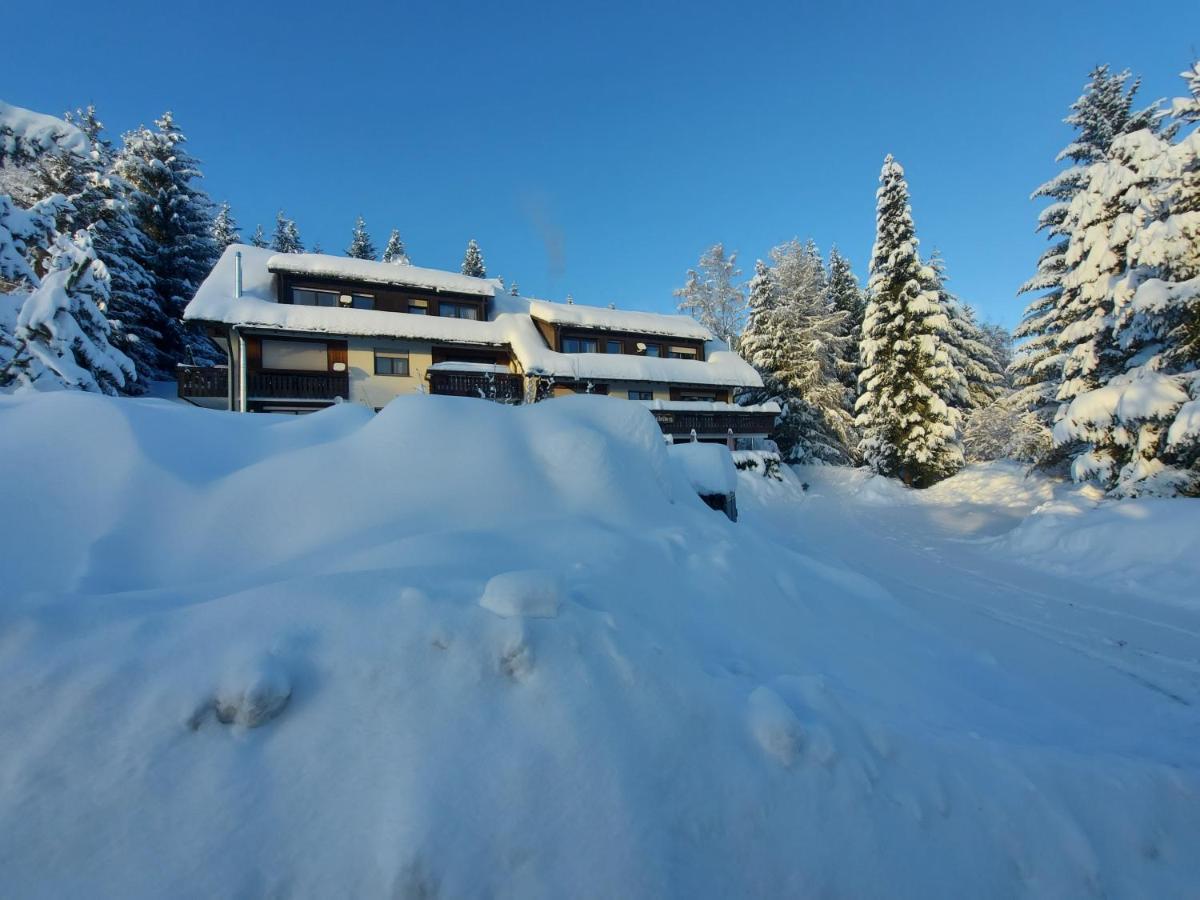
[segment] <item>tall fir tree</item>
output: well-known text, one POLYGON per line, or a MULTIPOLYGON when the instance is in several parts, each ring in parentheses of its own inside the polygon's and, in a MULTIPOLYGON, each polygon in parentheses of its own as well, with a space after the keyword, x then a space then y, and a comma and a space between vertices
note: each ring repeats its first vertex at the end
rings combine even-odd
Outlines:
POLYGON ((898 477, 911 486, 926 487, 955 472, 964 462, 958 438, 959 413, 943 400, 953 367, 943 339, 950 322, 937 292, 926 290, 928 268, 918 259, 918 243, 909 203, 909 192, 902 167, 889 154, 883 165, 877 197, 876 238, 872 252, 867 307, 860 346, 862 357, 857 423, 864 433, 859 446, 865 462, 879 474, 898 477))
POLYGON ((1011 366, 1012 379, 1021 392, 1019 400, 1049 424, 1057 413, 1062 361, 1057 335, 1067 326, 1060 319, 1063 276, 1068 266, 1066 256, 1075 220, 1068 221, 1068 210, 1085 183, 1088 166, 1105 158, 1115 137, 1143 129, 1159 130, 1163 113, 1156 104, 1136 111, 1133 105, 1141 79, 1132 79, 1128 71, 1113 73, 1106 64, 1093 69, 1082 95, 1074 102, 1064 122, 1076 131, 1073 139, 1059 154, 1056 161, 1070 164, 1033 193, 1032 198, 1047 197, 1051 202, 1039 215, 1038 230, 1046 232, 1050 245, 1039 259, 1036 275, 1021 286, 1019 293, 1035 294, 1014 334, 1022 343, 1011 366))
POLYGON ((377 260, 377 250, 367 230, 363 217, 359 215, 356 220, 352 235, 352 240, 346 251, 346 255, 352 258, 368 260, 377 260))
POLYGON ((462 274, 480 278, 486 277, 486 267, 479 247, 475 239, 470 239, 467 246, 461 268, 462 274))
POLYGON ((1105 158, 1088 168, 1086 185, 1073 201, 1069 215, 1088 223, 1081 235, 1073 235, 1067 259, 1078 263, 1064 278, 1064 297, 1075 295, 1073 326, 1060 335, 1065 355, 1062 406, 1053 432, 1056 445, 1073 449, 1072 474, 1077 480, 1094 479, 1116 495, 1200 494, 1200 130, 1194 129, 1180 141, 1173 140, 1176 127, 1200 123, 1200 67, 1184 72, 1191 95, 1173 103, 1174 123, 1162 133, 1151 127, 1115 138, 1105 158))
POLYGON ((688 270, 684 287, 673 291, 678 300, 679 311, 690 315, 706 327, 720 340, 729 346, 734 347, 745 323, 746 311, 745 294, 736 282, 742 271, 736 267, 737 252, 726 254, 723 244, 717 243, 701 255, 697 268, 688 270))
POLYGON ((131 186, 129 198, 133 216, 150 243, 145 267, 154 279, 154 287, 159 303, 152 322, 145 323, 148 330, 162 335, 155 339, 157 353, 144 352, 148 379, 173 377, 175 364, 185 361, 210 362, 216 359, 215 351, 200 331, 185 326, 181 319, 183 309, 212 268, 219 252, 212 238, 212 203, 198 183, 202 177, 198 161, 186 150, 186 138, 169 111, 156 121, 154 130, 143 126, 126 134, 114 165, 114 172, 131 186))
POLYGON ((218 249, 222 251, 229 246, 242 241, 240 230, 233 216, 231 206, 228 201, 224 201, 220 205, 213 220, 212 231, 212 238, 218 249))
POLYGON ((260 222, 256 227, 250 242, 253 247, 265 249, 269 247, 270 245, 266 238, 262 224, 260 222))
POLYGON ((295 222, 285 216, 283 210, 278 210, 275 227, 269 247, 277 253, 304 253, 304 246, 300 238, 298 228, 295 222))
POLYGON ((411 262, 406 252, 404 244, 400 236, 398 229, 392 229, 387 243, 383 252, 382 261, 398 265, 410 265, 411 262))

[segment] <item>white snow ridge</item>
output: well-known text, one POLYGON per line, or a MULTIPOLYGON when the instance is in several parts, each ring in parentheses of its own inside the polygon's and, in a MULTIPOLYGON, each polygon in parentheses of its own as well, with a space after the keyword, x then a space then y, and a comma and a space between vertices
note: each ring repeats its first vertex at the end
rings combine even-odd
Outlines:
POLYGON ((392 897, 648 898, 903 897, 1190 897, 1200 883, 1200 503, 1160 500, 1108 501, 1005 463, 974 466, 924 492, 840 466, 731 470, 722 447, 669 451, 650 412, 638 403, 582 395, 514 408, 455 396, 403 396, 378 413, 346 403, 305 417, 227 414, 151 399, 120 399, 68 391, 0 399, 0 897, 392 897), (737 491, 738 522, 707 507, 696 491, 731 486, 737 491))

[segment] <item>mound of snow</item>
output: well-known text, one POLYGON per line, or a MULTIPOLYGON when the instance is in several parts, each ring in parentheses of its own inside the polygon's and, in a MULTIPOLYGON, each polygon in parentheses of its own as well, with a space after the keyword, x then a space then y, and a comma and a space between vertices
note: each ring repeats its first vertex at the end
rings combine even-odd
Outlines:
POLYGON ((736 489, 737 473, 730 453, 724 445, 694 442, 671 445, 667 448, 671 459, 680 469, 687 481, 698 494, 712 495, 733 493, 736 489))
MULTIPOLYGON (((0 780, 0 896, 387 896, 654 897, 967 895, 1026 896, 1181 896, 1200 883, 1200 760, 1195 642, 1200 613, 1130 598, 1102 584, 1033 570, 989 539, 962 542, 966 510, 983 510, 993 524, 1023 513, 1001 501, 1019 483, 1002 471, 932 497, 845 470, 804 470, 805 494, 785 466, 781 482, 742 472, 743 517, 736 528, 704 506, 643 407, 607 398, 573 397, 520 408, 450 397, 401 397, 378 415, 345 404, 304 418, 234 415, 161 402, 60 393, 0 400, 0 780), (568 584, 571 607, 551 622, 531 616, 562 604, 568 584)), ((1132 535, 1176 508, 1138 506, 1149 518, 1124 522, 1132 535)), ((1081 508, 1080 525, 1111 514, 1081 508)))
POLYGON ((490 578, 479 601, 482 607, 502 617, 552 618, 556 616, 564 595, 562 580, 556 574, 544 570, 532 569, 502 573, 490 578))

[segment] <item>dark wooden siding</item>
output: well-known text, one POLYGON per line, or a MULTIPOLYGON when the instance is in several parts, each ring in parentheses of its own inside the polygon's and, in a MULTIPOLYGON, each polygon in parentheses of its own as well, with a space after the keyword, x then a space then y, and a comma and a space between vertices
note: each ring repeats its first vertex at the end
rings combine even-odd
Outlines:
MULTIPOLYGON (((705 346, 703 341, 691 339, 593 329, 587 329, 574 326, 557 326, 554 330, 554 338, 553 349, 561 351, 565 338, 577 338, 597 341, 599 352, 606 353, 608 341, 619 341, 622 346, 622 353, 630 355, 643 355, 636 346, 639 342, 660 347, 660 358, 668 358, 669 348, 673 346, 684 347, 695 351, 697 361, 705 361, 705 346)), ((540 331, 544 323, 539 323, 540 331)))
POLYGON ((481 296, 403 288, 392 285, 376 285, 368 283, 298 275, 290 273, 278 273, 278 302, 286 304, 292 304, 292 290, 305 288, 343 293, 355 293, 373 296, 376 310, 408 313, 410 300, 423 300, 428 303, 429 315, 440 315, 442 303, 466 304, 475 308, 478 320, 485 320, 487 316, 487 298, 481 296))

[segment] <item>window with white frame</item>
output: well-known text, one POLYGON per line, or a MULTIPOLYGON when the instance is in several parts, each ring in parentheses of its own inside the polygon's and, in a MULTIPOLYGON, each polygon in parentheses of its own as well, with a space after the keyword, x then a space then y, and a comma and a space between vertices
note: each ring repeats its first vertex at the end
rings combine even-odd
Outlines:
POLYGON ((439 316, 473 320, 478 319, 478 314, 477 309, 474 305, 468 304, 448 302, 442 301, 439 305, 439 316))

